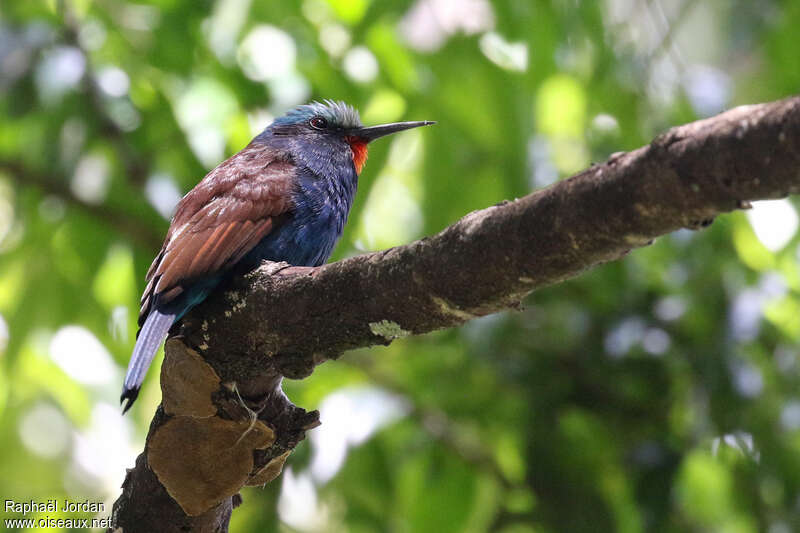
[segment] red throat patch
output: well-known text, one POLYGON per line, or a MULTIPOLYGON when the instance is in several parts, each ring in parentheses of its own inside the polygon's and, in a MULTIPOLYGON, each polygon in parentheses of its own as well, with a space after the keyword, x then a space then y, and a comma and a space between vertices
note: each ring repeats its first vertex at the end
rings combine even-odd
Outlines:
POLYGON ((358 137, 349 136, 344 138, 350 146, 352 152, 353 162, 357 173, 360 174, 368 155, 368 151, 367 142, 358 137))

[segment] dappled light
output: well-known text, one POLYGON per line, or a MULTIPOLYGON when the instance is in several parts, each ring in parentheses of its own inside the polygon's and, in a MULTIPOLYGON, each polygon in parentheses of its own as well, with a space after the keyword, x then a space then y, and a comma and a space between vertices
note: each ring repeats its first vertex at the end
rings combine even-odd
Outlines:
MULTIPOLYGON (((798 94, 800 9, 793 0, 763 2, 605 0, 600 2, 491 2, 487 0, 7 1, 0 12, 0 496, 16 501, 97 501, 105 508, 51 513, 53 518, 107 518, 161 403, 160 348, 134 407, 123 417, 117 404, 127 363, 137 335, 137 315, 150 263, 183 196, 208 172, 297 105, 324 99, 349 102, 367 125, 418 120, 438 121, 370 144, 358 191, 332 261, 391 248, 436 234, 469 213, 563 181, 586 169, 613 167, 619 152, 635 151, 673 126, 712 116, 738 105, 760 103, 798 94)), ((797 196, 749 203, 736 197, 738 211, 705 221, 686 218, 683 228, 646 245, 639 235, 629 235, 631 253, 547 288, 541 284, 511 312, 464 311, 441 294, 418 300, 387 284, 383 293, 422 309, 433 303, 461 327, 416 336, 388 315, 369 324, 382 346, 346 352, 303 378, 282 380, 290 401, 308 411, 319 409, 321 426, 309 424, 279 477, 248 477, 230 531, 619 532, 800 532, 800 221, 797 196)), ((595 220, 591 209, 568 214, 596 232, 597 244, 613 240, 610 220, 595 220)), ((556 200, 536 212, 573 238, 586 228, 558 226, 568 218, 556 200)), ((488 248, 481 265, 498 276, 516 267, 503 254, 488 248)), ((704 177, 669 164, 657 170, 688 185, 704 177)), ((339 307, 356 296, 330 301, 327 310, 341 332, 339 307)), ((538 251, 554 246, 545 237, 530 250, 539 269, 538 251)), ((484 293, 481 283, 460 288, 471 295, 484 293)), ((757 166, 768 168, 773 153, 764 153, 757 166)), ((746 119, 739 124, 742 139, 751 130, 746 119)), ((786 147, 788 133, 768 141, 786 147)), ((305 376, 311 369, 292 369, 292 377, 305 376)), ((331 334, 308 329, 308 339, 331 334)))

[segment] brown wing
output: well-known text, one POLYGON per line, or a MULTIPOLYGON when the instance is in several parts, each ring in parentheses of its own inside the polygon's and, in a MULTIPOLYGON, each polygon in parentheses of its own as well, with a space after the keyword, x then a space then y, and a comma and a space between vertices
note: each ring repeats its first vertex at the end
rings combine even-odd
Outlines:
POLYGON ((174 301, 193 282, 233 266, 273 229, 277 217, 290 209, 294 167, 285 154, 252 144, 216 167, 192 190, 179 203, 161 250, 154 260, 146 276, 147 285, 142 297, 139 320, 140 325, 144 322, 157 294, 161 305, 174 301))

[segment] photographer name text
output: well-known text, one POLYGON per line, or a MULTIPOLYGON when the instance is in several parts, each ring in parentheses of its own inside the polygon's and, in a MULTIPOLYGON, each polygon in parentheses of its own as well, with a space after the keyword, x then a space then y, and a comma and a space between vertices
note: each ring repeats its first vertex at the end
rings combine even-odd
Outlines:
POLYGON ((51 499, 43 501, 32 501, 20 502, 6 499, 4 505, 6 513, 16 513, 26 515, 32 512, 38 513, 73 512, 85 512, 98 513, 105 512, 105 504, 101 502, 87 500, 83 501, 76 501, 64 500, 60 502, 55 499, 51 499))
POLYGON ((89 528, 105 528, 110 527, 110 517, 94 518, 74 518, 52 517, 47 513, 105 513, 105 503, 91 500, 78 501, 50 499, 42 501, 18 501, 6 499, 4 503, 5 514, 11 513, 21 515, 19 518, 7 518, 2 521, 6 528, 24 529, 33 528, 57 528, 66 529, 89 528), (32 513, 40 516, 34 518, 25 518, 32 513))

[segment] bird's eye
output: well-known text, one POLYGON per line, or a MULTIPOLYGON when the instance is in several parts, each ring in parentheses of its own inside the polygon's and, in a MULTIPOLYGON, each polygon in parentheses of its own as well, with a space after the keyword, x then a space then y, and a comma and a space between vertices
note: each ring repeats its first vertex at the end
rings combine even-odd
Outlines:
POLYGON ((310 119, 309 124, 313 129, 322 130, 327 128, 328 124, 327 120, 325 118, 317 116, 310 119))

